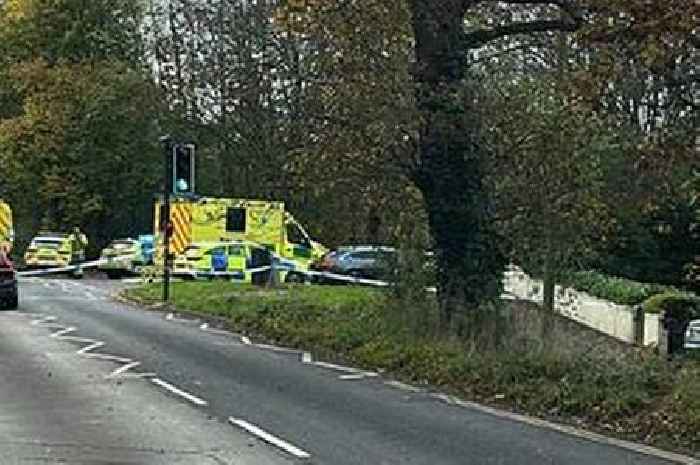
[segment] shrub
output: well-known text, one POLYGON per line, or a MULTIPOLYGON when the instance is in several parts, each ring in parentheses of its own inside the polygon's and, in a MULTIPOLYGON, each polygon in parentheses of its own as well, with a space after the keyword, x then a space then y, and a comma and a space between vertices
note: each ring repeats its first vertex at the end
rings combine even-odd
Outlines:
POLYGON ((677 318, 684 319, 689 319, 700 318, 700 298, 692 294, 676 292, 665 292, 665 293, 653 295, 643 303, 644 310, 649 313, 660 313, 664 312, 672 315, 677 318))
POLYGON ((634 305, 642 303, 651 296, 667 292, 677 291, 672 287, 658 284, 648 283, 642 283, 623 278, 609 276, 596 271, 582 271, 567 273, 561 277, 561 282, 565 285, 599 298, 609 300, 616 303, 624 305, 634 305))

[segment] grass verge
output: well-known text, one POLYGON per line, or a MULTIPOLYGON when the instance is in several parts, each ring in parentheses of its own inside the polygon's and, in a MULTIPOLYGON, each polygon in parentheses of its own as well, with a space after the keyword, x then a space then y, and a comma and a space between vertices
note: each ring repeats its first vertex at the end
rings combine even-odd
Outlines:
MULTIPOLYGON (((481 340, 467 341, 432 337, 410 330, 406 322, 414 306, 398 302, 380 290, 340 286, 287 286, 272 290, 222 282, 174 283, 171 302, 177 309, 225 319, 231 329, 264 341, 305 349, 322 358, 349 363, 367 369, 384 371, 403 381, 435 387, 468 399, 589 428, 609 434, 695 454, 700 453, 700 364, 687 364, 681 369, 647 352, 631 349, 567 320, 559 319, 547 334, 547 343, 543 344, 539 320, 542 316, 536 306, 522 302, 508 303, 498 311, 507 316, 507 324, 499 327, 509 335, 498 348, 481 340)), ((128 291, 127 297, 145 304, 158 302, 161 287, 152 285, 128 291)))

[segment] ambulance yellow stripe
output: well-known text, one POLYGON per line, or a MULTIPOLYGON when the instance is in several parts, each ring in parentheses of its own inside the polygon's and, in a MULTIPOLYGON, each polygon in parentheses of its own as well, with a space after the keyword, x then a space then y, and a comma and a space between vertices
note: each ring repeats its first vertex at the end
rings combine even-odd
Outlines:
POLYGON ((174 205, 171 214, 171 220, 173 224, 173 234, 171 248, 172 253, 182 253, 189 244, 191 239, 191 220, 190 209, 185 205, 174 205))

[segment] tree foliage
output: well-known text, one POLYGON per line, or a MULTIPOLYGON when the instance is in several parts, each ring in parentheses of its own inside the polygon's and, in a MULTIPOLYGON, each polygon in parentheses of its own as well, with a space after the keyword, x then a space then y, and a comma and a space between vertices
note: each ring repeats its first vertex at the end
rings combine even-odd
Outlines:
POLYGON ((688 240, 693 210, 689 174, 697 160, 695 130, 697 122, 696 36, 684 0, 665 3, 636 0, 487 1, 467 0, 344 1, 294 0, 271 2, 227 0, 182 0, 143 2, 96 0, 5 0, 0 6, 0 131, 2 162, 16 168, 8 187, 34 227, 41 220, 33 212, 46 212, 51 222, 87 222, 98 237, 145 228, 150 191, 158 187, 157 136, 165 132, 198 143, 199 194, 281 199, 326 244, 390 242, 418 236, 435 251, 442 329, 454 328, 457 318, 500 294, 502 272, 509 258, 539 269, 595 266, 607 269, 648 269, 677 244, 678 252, 662 273, 668 275, 697 250, 688 240), (19 199, 30 185, 38 195, 19 199), (645 263, 630 259, 645 250, 645 263), (103 182, 112 173, 112 185, 103 182))
POLYGON ((158 90, 143 71, 140 32, 141 18, 138 2, 59 0, 11 0, 1 5, 0 26, 1 69, 0 74, 0 97, 6 105, 0 112, 0 158, 3 168, 3 191, 15 208, 19 242, 27 241, 40 227, 63 229, 78 225, 90 235, 93 251, 116 236, 139 233, 150 230, 150 205, 153 192, 158 186, 160 158, 157 143, 164 109, 159 101, 158 90))
MULTIPOLYGON (((512 260, 534 275, 545 277, 546 296, 553 299, 554 283, 566 271, 589 263, 603 250, 613 231, 613 211, 606 198, 606 159, 621 149, 616 135, 599 115, 579 109, 561 93, 554 80, 543 77, 538 81, 530 79, 504 86, 495 94, 490 136, 494 149, 489 172, 498 198, 498 219, 511 244, 512 260)), ((550 308, 554 300, 547 300, 550 308)))

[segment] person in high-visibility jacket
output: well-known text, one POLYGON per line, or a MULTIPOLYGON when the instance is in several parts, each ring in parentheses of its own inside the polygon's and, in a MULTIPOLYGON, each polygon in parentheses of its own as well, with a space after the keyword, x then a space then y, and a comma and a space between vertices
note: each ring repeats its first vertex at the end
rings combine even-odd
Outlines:
POLYGON ((85 250, 88 244, 88 240, 86 235, 77 227, 74 227, 72 231, 71 236, 73 256, 73 262, 81 262, 85 260, 85 250))

